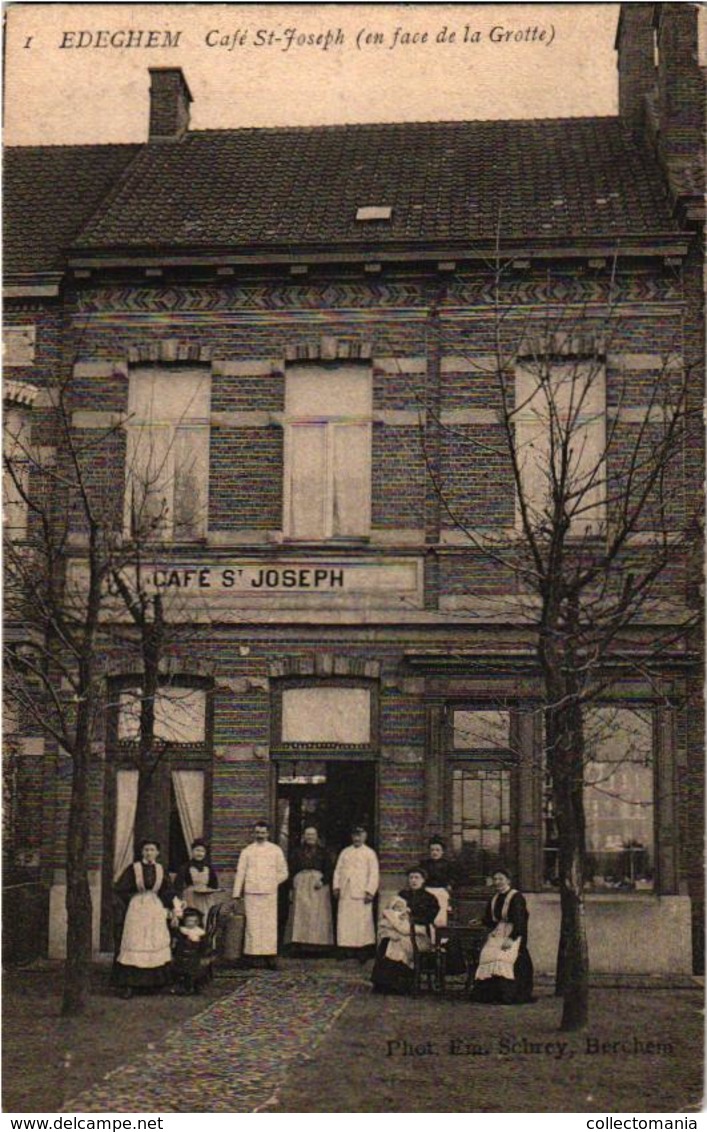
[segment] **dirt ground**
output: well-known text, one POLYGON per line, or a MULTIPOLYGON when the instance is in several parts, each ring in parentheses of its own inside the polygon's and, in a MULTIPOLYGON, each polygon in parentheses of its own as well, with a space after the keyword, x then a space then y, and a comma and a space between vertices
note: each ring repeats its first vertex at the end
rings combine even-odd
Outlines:
MULTIPOLYGON (((258 1111, 279 1112, 675 1112, 699 1109, 703 1092, 703 998, 702 989, 592 989, 590 1028, 580 1036, 559 1034, 560 1005, 547 986, 539 988, 537 1002, 521 1007, 474 1006, 460 996, 442 1000, 427 994, 413 1000, 372 995, 356 963, 351 973, 338 968, 352 992, 343 1010, 311 1050, 258 1066, 271 1102, 258 1111)), ((56 1112, 65 1102, 101 1081, 110 1071, 164 1045, 165 1036, 208 1005, 240 988, 240 997, 260 999, 259 981, 240 974, 217 978, 200 998, 153 996, 122 1002, 111 993, 106 972, 96 972, 94 992, 85 1016, 72 1020, 60 1019, 60 967, 14 971, 4 977, 3 1065, 4 1109, 11 1112, 56 1112)), ((270 1028, 281 1027, 281 1008, 290 1018, 297 1008, 296 1000, 281 1003, 270 1028)), ((232 1005, 234 1034, 237 1039, 242 1006, 232 1005)), ((262 1035, 265 1049, 277 1049, 276 1032, 262 1035)), ((284 987, 283 975, 268 976, 284 987)))
POLYGON ((136 996, 129 1002, 121 1001, 110 987, 107 968, 94 971, 92 992, 86 1012, 79 1018, 65 1019, 60 1016, 61 992, 61 968, 58 964, 51 967, 27 968, 6 972, 3 979, 2 1066, 3 1110, 13 1112, 55 1112, 70 1098, 160 1041, 167 1032, 205 1008, 209 1003, 234 989, 235 979, 216 979, 200 996, 180 997, 167 994, 136 996))
POLYGON ((674 1112, 699 1108, 703 1092, 703 1006, 701 990, 591 990, 591 1024, 583 1035, 559 1034, 560 1005, 548 989, 540 990, 536 1003, 516 1007, 480 1006, 464 1000, 442 1001, 426 996, 413 1000, 357 995, 310 1059, 290 1066, 287 1081, 268 1112, 609 1112, 674 1112))

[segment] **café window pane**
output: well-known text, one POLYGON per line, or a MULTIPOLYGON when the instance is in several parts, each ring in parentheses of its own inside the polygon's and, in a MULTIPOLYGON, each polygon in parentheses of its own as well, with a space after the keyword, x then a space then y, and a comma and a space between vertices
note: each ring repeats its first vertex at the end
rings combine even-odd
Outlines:
POLYGON ((484 884, 498 866, 510 867, 510 831, 511 773, 509 769, 481 768, 470 766, 455 766, 452 770, 452 845, 459 862, 460 878, 464 884, 484 884))
POLYGON ((510 715, 508 711, 490 710, 471 711, 467 710, 454 710, 453 715, 453 737, 452 744, 455 750, 476 750, 507 753, 510 748, 510 715))
POLYGON ((312 687, 287 689, 282 694, 282 743, 369 744, 371 739, 371 705, 370 690, 363 688, 312 687))
POLYGON ((586 763, 584 792, 589 881, 596 888, 613 888, 621 890, 651 890, 654 881, 654 791, 652 723, 650 711, 638 712, 630 709, 601 707, 587 712, 586 737, 591 759, 586 763))
MULTIPOLYGON (((175 686, 165 686, 158 691, 155 701, 155 739, 173 744, 204 743, 206 736, 206 693, 203 689, 175 686)), ((140 717, 142 698, 140 689, 132 688, 122 690, 119 697, 118 738, 120 742, 135 742, 139 739, 140 717)))
MULTIPOLYGON (((587 755, 584 771, 584 803, 586 830, 587 888, 599 891, 651 891, 654 885, 654 785, 652 719, 650 711, 607 706, 587 710, 585 714, 585 740, 587 755)), ((544 786, 544 884, 555 887, 559 882, 557 825, 550 776, 546 771, 544 786)))

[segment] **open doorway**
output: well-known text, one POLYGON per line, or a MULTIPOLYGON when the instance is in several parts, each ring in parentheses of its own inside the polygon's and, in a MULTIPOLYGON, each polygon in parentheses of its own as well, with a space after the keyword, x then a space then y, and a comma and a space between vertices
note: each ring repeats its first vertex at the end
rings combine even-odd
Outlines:
POLYGON ((302 759, 295 762, 289 760, 278 764, 276 839, 288 858, 300 843, 304 828, 309 824, 316 826, 327 849, 334 857, 350 843, 350 831, 353 824, 364 824, 369 831, 368 844, 376 845, 376 791, 377 783, 376 764, 372 761, 314 761, 302 759))

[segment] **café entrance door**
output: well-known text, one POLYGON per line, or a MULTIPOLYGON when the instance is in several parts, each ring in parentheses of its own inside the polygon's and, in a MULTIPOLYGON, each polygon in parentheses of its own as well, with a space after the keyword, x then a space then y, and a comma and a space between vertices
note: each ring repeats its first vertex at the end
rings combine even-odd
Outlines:
POLYGON ((327 849, 334 857, 350 843, 350 831, 353 824, 364 824, 368 830, 368 844, 376 845, 376 764, 372 761, 357 760, 317 761, 303 759, 278 763, 276 839, 288 858, 300 843, 304 828, 310 823, 316 826, 327 849))

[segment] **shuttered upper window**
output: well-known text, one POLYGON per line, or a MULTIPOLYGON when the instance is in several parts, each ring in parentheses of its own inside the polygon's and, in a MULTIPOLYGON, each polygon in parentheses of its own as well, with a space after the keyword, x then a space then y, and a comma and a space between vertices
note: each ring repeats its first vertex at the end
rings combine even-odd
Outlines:
POLYGON ((209 449, 210 375, 204 370, 138 367, 130 375, 127 433, 127 451, 125 521, 126 533, 139 538, 190 541, 204 537, 207 527, 209 449))
POLYGON ((285 453, 284 532, 290 538, 309 540, 362 537, 369 533, 371 508, 371 442, 372 386, 370 369, 363 365, 293 366, 287 370, 285 416, 285 453))
MULTIPOLYGON (((592 360, 557 363, 538 358, 537 363, 520 366, 516 369, 514 425, 517 458, 523 493, 531 524, 536 530, 553 525, 554 497, 558 491, 568 518, 571 536, 599 533, 605 517, 606 481, 605 452, 606 442, 605 397, 605 371, 602 363, 592 360)), ((522 523, 517 507, 517 527, 522 523)))
POLYGON ((27 411, 21 408, 6 406, 3 416, 3 452, 4 456, 3 477, 3 524, 5 534, 13 541, 21 541, 27 537, 28 514, 27 495, 29 484, 30 458, 30 425, 27 411))

